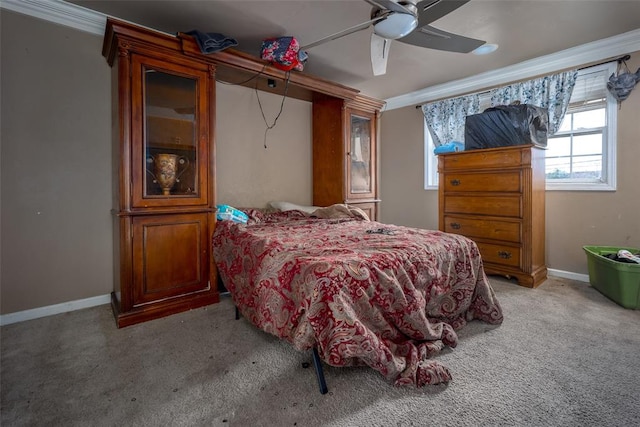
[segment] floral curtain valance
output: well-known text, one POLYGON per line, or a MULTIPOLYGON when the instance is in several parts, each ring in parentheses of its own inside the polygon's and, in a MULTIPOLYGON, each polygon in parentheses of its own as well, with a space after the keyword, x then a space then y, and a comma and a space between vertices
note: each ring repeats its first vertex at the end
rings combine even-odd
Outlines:
MULTIPOLYGON (((508 105, 518 101, 522 104, 530 104, 547 109, 549 116, 549 135, 554 134, 559 128, 569 103, 578 73, 576 69, 527 81, 515 83, 490 90, 491 106, 508 105)), ((427 125, 435 146, 438 147, 452 141, 464 141, 464 128, 467 115, 480 113, 480 94, 472 94, 455 98, 450 98, 422 105, 422 109, 427 125)))
POLYGON ((547 76, 536 79, 512 84, 491 90, 491 106, 508 105, 518 101, 522 104, 529 104, 548 109, 549 125, 548 134, 553 135, 560 127, 563 118, 569 104, 578 73, 577 69, 547 76))
POLYGON ((435 146, 438 147, 452 141, 464 141, 464 129, 466 117, 468 115, 476 114, 480 112, 480 95, 476 94, 471 95, 446 99, 422 105, 422 109, 427 125, 435 146))

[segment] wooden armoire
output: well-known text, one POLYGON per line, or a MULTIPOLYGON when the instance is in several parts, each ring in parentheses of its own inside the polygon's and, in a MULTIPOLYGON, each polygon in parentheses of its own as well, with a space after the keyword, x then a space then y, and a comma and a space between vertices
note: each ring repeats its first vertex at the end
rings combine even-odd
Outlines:
POLYGON ((378 219, 378 204, 377 145, 378 121, 383 102, 375 99, 359 95, 354 99, 345 101, 331 97, 318 95, 314 98, 313 107, 313 204, 317 206, 326 206, 345 203, 363 209, 373 221, 378 219))
POLYGON ((166 35, 108 19, 102 53, 112 68, 114 160, 114 213, 115 285, 112 295, 112 304, 118 327, 126 326, 219 301, 215 265, 211 256, 210 241, 215 224, 214 163, 215 65, 182 55, 179 43, 166 35))

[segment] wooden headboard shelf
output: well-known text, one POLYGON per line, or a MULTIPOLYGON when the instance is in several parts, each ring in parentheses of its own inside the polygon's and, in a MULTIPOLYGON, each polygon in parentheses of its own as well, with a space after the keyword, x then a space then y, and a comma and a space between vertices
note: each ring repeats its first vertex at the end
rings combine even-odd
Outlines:
MULTIPOLYGON (((265 91, 282 95, 284 92, 287 73, 271 65, 266 61, 244 52, 231 48, 211 54, 202 54, 194 37, 183 33, 178 33, 183 53, 187 56, 195 57, 201 60, 205 59, 216 64, 216 79, 228 83, 236 84, 250 80, 242 86, 254 88, 258 79, 258 89, 265 91), (276 87, 272 88, 268 86, 268 79, 276 80, 276 87), (258 74, 258 78, 250 79, 258 74)), ((290 71, 287 96, 311 102, 315 92, 347 100, 355 99, 359 92, 358 90, 317 77, 297 71, 290 71)))
MULTIPOLYGON (((128 39, 135 40, 136 45, 143 45, 146 41, 157 51, 166 51, 169 55, 180 51, 183 55, 214 65, 216 70, 216 80, 227 83, 236 84, 244 82, 243 86, 254 88, 257 80, 258 89, 263 91, 283 95, 287 73, 271 65, 266 61, 244 52, 231 48, 211 54, 202 54, 194 37, 181 32, 175 36, 170 34, 116 19, 109 18, 103 46, 103 53, 109 64, 113 65, 117 49, 116 43, 124 42, 128 39), (272 88, 268 86, 268 79, 276 80, 276 87, 272 88), (257 78, 251 78, 259 74, 257 78)), ((346 100, 354 100, 359 94, 359 90, 326 80, 303 72, 291 71, 289 75, 289 82, 286 96, 311 102, 315 94, 322 94, 346 100)))

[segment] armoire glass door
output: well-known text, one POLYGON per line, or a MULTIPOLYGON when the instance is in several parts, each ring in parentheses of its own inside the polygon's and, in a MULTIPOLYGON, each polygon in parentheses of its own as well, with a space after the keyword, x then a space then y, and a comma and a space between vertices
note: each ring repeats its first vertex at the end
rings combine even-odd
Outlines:
POLYGON ((147 67, 144 72, 145 80, 144 90, 145 94, 144 115, 145 140, 144 149, 146 161, 146 169, 144 189, 145 197, 181 195, 191 195, 197 192, 197 183, 195 179, 197 175, 197 146, 195 137, 196 115, 196 95, 197 79, 170 74, 147 67))
POLYGON ((162 206, 181 204, 201 204, 206 197, 206 177, 201 174, 202 162, 208 158, 206 151, 206 130, 202 126, 202 117, 208 114, 201 99, 207 96, 203 88, 206 74, 191 70, 184 69, 180 65, 160 62, 149 58, 139 61, 133 60, 134 76, 131 87, 138 97, 133 97, 133 117, 140 117, 140 126, 134 126, 132 137, 132 151, 134 194, 134 205, 139 207, 162 206))
POLYGON ((368 195, 373 192, 373 150, 375 149, 372 145, 372 121, 370 117, 350 114, 350 143, 348 171, 349 171, 348 191, 351 197, 355 197, 368 195))

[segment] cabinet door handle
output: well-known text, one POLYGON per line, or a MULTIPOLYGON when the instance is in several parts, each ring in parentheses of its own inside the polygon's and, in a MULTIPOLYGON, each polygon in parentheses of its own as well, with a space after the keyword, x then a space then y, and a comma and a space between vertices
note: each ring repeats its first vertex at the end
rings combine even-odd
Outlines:
POLYGON ((450 223, 450 225, 452 229, 456 229, 457 230, 461 228, 461 225, 459 223, 453 222, 454 223, 450 223))
POLYGON ((512 256, 511 252, 505 251, 499 251, 498 254, 499 257, 505 259, 510 259, 512 256))
POLYGON ((452 186, 458 186, 462 183, 457 179, 452 179, 450 182, 452 186))

